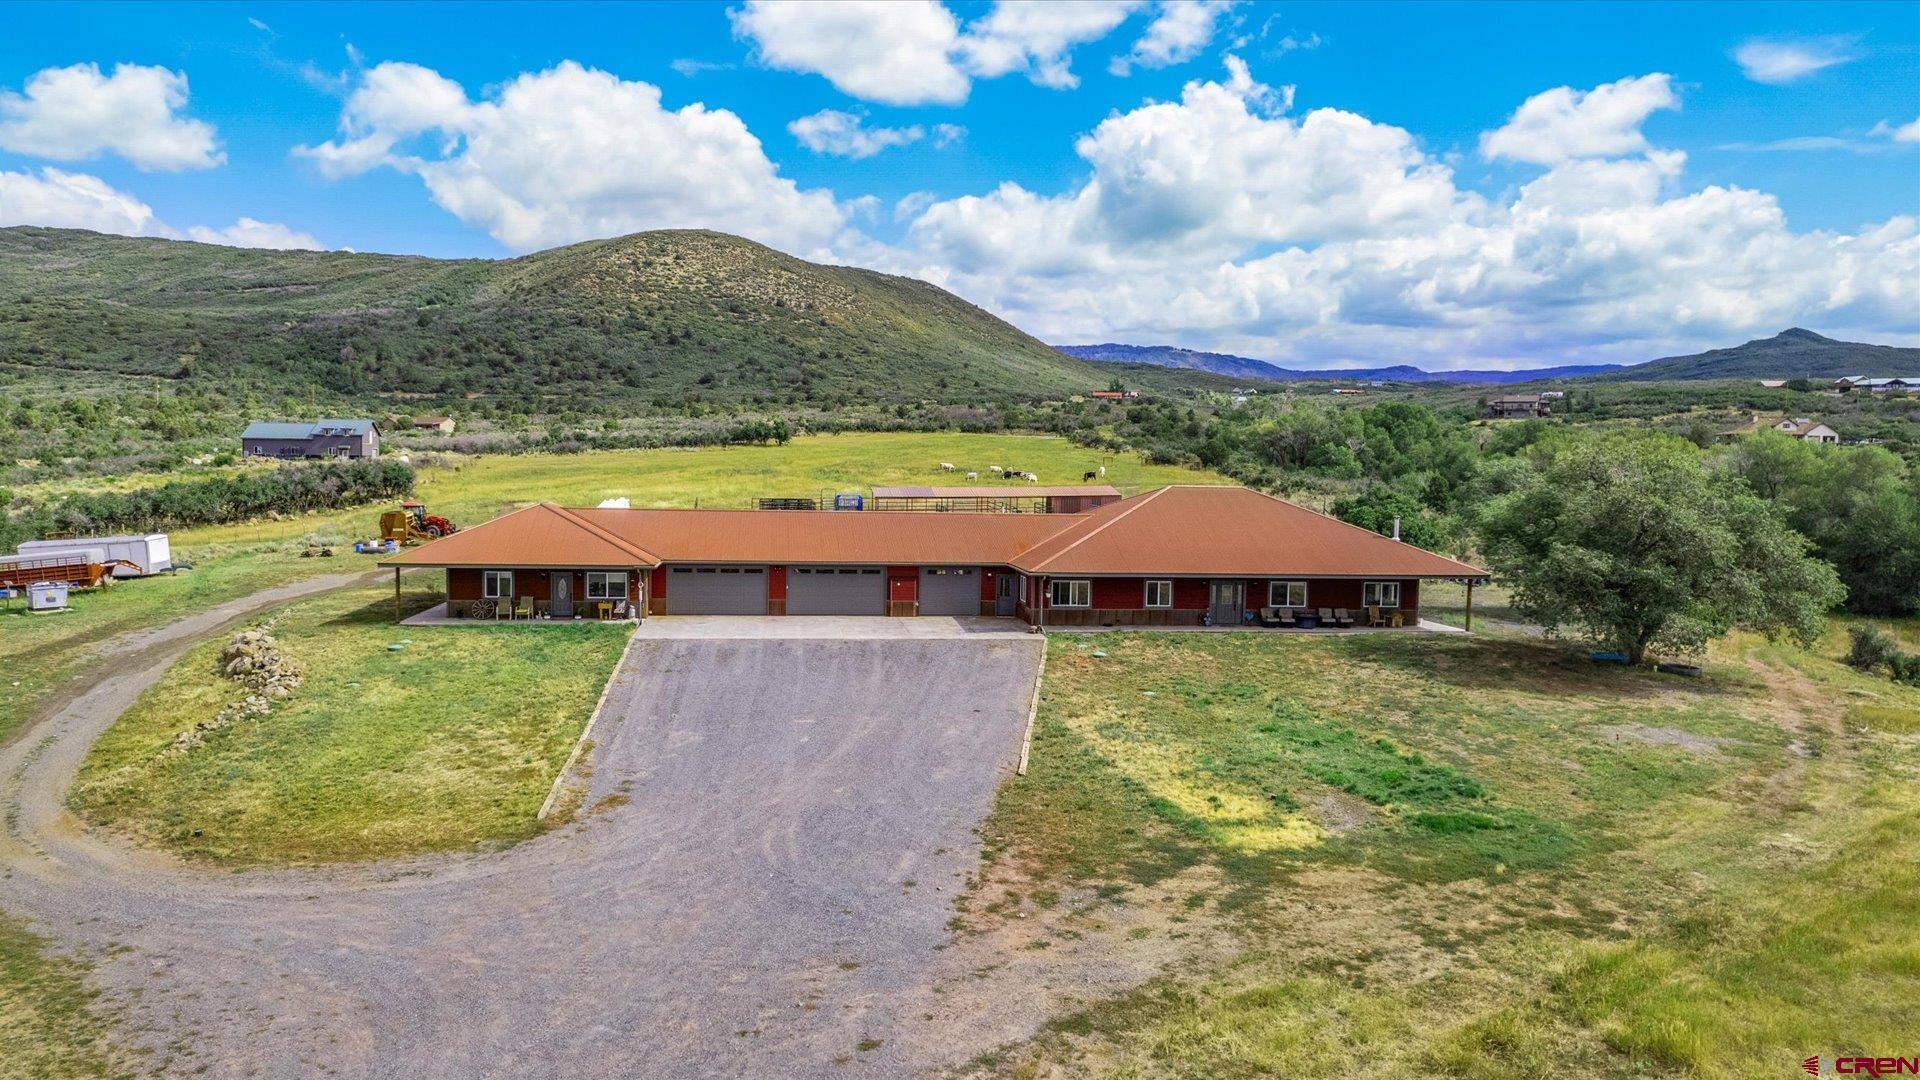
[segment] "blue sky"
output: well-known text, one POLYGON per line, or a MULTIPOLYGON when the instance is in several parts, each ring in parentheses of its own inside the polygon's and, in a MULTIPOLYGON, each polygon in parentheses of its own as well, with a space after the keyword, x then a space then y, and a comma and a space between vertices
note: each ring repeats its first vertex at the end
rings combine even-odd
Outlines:
POLYGON ((925 276, 1054 341, 1114 340, 1213 347, 1311 366, 1406 361, 1437 367, 1634 358, 1741 340, 1793 325, 1881 341, 1920 342, 1920 5, 1232 4, 1209 0, 1074 5, 958 3, 791 5, 745 1, 731 5, 13 5, 0 47, 0 224, 40 223, 239 243, 493 258, 642 228, 703 226, 741 233, 799 255, 925 276))

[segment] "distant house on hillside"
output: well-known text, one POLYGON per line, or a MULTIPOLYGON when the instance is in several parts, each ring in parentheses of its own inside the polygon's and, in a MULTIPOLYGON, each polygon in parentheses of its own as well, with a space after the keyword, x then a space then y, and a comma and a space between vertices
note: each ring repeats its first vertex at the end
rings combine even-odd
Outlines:
POLYGON ((1876 393, 1920 390, 1920 378, 1878 377, 1852 376, 1839 379, 1834 382, 1834 387, 1841 390, 1861 389, 1876 393))
POLYGON ((291 459, 328 458, 378 458, 380 435, 373 420, 324 418, 310 423, 257 421, 250 423, 241 435, 243 455, 291 459))
POLYGON ((1781 379, 1762 379, 1759 384, 1764 388, 1785 388, 1787 380, 1781 379))
POLYGON ((1838 444, 1841 440, 1839 434, 1826 425, 1807 418, 1780 419, 1771 421, 1755 416, 1748 422, 1735 428, 1720 432, 1717 436, 1723 441, 1729 441, 1753 435, 1764 430, 1776 431, 1794 438, 1810 442, 1838 444))
POLYGON ((1363 394, 1364 390, 1360 388, 1348 387, 1336 387, 1331 392, 1336 395, 1356 395, 1363 394))
POLYGON ((1541 394, 1523 394, 1494 397, 1487 400, 1486 415, 1491 419, 1543 418, 1551 415, 1551 407, 1541 394))
POLYGON ((1135 400, 1141 398, 1141 392, 1137 390, 1100 390, 1089 392, 1086 396, 1091 399, 1098 401, 1116 401, 1135 400))
POLYGON ((414 417, 411 422, 411 426, 416 430, 425 430, 448 434, 452 433, 455 429, 455 422, 451 417, 443 416, 414 417))

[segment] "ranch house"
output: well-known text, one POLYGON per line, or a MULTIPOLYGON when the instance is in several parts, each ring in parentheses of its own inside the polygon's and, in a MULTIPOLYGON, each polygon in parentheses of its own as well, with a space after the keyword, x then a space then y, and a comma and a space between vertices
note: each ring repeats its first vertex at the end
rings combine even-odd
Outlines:
POLYGON ((1230 486, 1168 486, 1073 514, 574 508, 538 503, 397 555, 379 565, 401 568, 435 568, 446 572, 447 616, 488 618, 517 613, 563 618, 699 614, 766 615, 1002 616, 1041 626, 1226 626, 1315 620, 1321 611, 1341 610, 1365 625, 1417 626, 1422 580, 1485 581, 1486 572, 1252 490, 1230 486))

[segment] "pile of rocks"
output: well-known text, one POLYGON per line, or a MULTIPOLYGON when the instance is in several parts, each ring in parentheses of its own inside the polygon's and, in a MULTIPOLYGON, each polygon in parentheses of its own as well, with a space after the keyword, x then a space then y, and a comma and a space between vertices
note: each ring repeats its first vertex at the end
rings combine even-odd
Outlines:
POLYGON ((272 702, 288 698, 304 678, 299 669, 281 653, 268 625, 263 625, 238 632, 221 653, 218 663, 221 674, 248 688, 243 698, 224 707, 211 718, 197 722, 193 727, 180 733, 158 756, 163 762, 177 760, 204 743, 207 734, 221 730, 242 719, 260 719, 271 711, 272 702))

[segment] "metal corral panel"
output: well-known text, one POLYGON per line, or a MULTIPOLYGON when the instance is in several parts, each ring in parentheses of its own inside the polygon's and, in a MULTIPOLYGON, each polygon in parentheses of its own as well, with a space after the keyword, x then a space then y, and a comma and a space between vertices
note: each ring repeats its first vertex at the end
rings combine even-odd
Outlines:
POLYGON ((767 586, 768 576, 764 567, 701 567, 671 567, 668 574, 667 607, 669 614, 767 614, 767 586))
POLYGON ((978 615, 980 611, 981 582, 978 569, 970 567, 942 567, 938 568, 921 568, 920 575, 918 610, 920 615, 978 615))
POLYGON ((790 567, 787 579, 787 612, 792 615, 821 614, 856 615, 884 615, 886 611, 886 577, 881 567, 802 567, 790 567))

